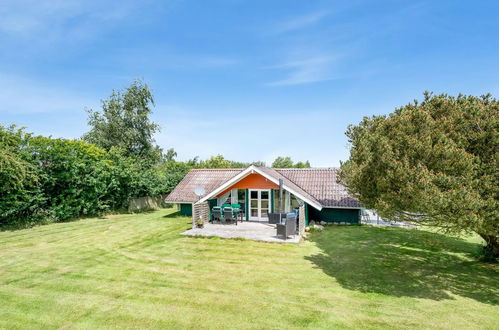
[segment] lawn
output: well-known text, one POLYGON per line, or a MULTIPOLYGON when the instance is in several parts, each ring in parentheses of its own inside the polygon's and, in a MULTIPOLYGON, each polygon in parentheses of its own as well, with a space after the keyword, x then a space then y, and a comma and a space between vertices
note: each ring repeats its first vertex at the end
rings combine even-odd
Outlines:
POLYGON ((184 237, 178 234, 190 226, 190 219, 175 216, 171 209, 136 215, 120 215, 42 226, 31 229, 0 233, 0 328, 201 328, 448 328, 496 328, 499 323, 499 273, 497 265, 477 263, 472 257, 478 245, 471 241, 419 230, 369 227, 331 227, 322 232, 313 233, 309 240, 300 245, 268 243, 250 241, 184 237))

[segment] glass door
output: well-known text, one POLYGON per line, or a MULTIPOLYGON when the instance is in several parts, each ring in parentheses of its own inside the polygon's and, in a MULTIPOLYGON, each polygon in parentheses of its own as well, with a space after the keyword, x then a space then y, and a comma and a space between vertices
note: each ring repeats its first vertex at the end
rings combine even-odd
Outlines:
POLYGON ((268 215, 270 207, 270 190, 266 189, 249 189, 249 208, 250 206, 249 215, 249 219, 256 221, 268 221, 268 215))

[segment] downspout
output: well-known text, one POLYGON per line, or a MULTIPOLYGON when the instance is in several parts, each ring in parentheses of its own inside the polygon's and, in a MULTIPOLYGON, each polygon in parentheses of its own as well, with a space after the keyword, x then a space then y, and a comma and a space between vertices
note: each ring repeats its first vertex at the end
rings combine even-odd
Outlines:
POLYGON ((249 221, 249 211, 250 213, 249 204, 249 189, 245 189, 245 213, 246 221, 249 221))
POLYGON ((281 179, 279 179, 279 191, 278 208, 278 212, 281 213, 282 213, 282 208, 283 190, 283 180, 281 179))

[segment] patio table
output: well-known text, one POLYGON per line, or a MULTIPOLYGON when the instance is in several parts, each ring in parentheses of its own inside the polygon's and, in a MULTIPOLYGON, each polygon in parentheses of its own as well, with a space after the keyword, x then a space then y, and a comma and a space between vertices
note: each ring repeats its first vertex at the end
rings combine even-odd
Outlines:
POLYGON ((243 213, 241 209, 239 208, 235 208, 234 207, 233 212, 236 217, 236 220, 239 215, 240 217, 240 221, 243 221, 243 216, 242 218, 243 213))

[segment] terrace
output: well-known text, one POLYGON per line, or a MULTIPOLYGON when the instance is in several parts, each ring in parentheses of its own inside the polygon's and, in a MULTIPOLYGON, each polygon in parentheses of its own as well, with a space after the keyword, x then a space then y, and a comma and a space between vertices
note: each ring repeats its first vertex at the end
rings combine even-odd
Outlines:
POLYGON ((193 228, 182 233, 182 235, 189 236, 222 237, 220 238, 241 238, 259 241, 286 243, 300 243, 300 235, 289 236, 286 240, 281 236, 277 236, 276 225, 263 222, 243 221, 236 225, 232 224, 214 223, 206 223, 203 228, 193 228))

